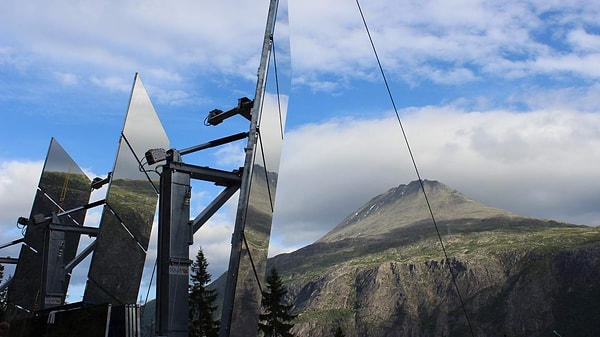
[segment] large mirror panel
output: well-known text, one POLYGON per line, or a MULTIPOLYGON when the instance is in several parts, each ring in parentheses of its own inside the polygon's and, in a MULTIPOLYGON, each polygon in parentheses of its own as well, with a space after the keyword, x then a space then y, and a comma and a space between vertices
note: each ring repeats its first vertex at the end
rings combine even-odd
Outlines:
POLYGON ((258 136, 253 163, 243 234, 243 238, 231 325, 231 336, 242 336, 249 331, 256 329, 260 312, 261 290, 264 286, 264 279, 269 243, 282 144, 284 133, 288 99, 291 83, 291 75, 290 52, 287 7, 287 1, 279 1, 267 72, 263 84, 259 80, 255 105, 259 104, 258 136))
MULTIPOLYGON (((49 148, 36 193, 29 218, 29 223, 25 229, 24 240, 20 253, 12 284, 9 288, 8 296, 9 310, 17 317, 25 317, 31 315, 31 311, 63 304, 69 283, 69 275, 64 272, 64 266, 76 256, 80 235, 76 233, 49 230, 50 218, 54 215, 83 206, 89 201, 91 190, 91 181, 83 171, 72 159, 55 139, 51 139, 49 148)), ((62 225, 73 226, 82 226, 85 218, 85 211, 78 211, 55 219, 62 225)))
POLYGON ((100 225, 100 229, 88 276, 84 300, 96 303, 135 303, 142 274, 144 262, 157 204, 159 177, 155 170, 157 166, 144 163, 144 153, 151 148, 169 148, 169 140, 156 113, 148 95, 139 77, 136 75, 130 101, 122 133, 100 225))

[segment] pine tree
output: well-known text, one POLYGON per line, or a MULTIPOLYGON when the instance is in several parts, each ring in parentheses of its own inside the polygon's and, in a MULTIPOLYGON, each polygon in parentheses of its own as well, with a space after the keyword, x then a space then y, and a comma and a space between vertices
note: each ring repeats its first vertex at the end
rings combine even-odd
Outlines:
POLYGON ((216 291, 205 288, 211 282, 211 276, 207 271, 208 263, 205 258, 201 247, 196 255, 196 259, 191 266, 191 281, 189 297, 189 317, 190 321, 189 330, 189 336, 198 337, 217 337, 219 333, 219 329, 220 321, 213 318, 214 313, 217 307, 213 304, 217 297, 216 291))
MULTIPOLYGON (((4 291, 0 291, 0 319, 4 318, 4 314, 6 310, 7 306, 7 292, 5 289, 4 291)), ((0 266, 0 283, 1 285, 4 277, 4 267, 1 263, 0 266)))
POLYGON ((338 325, 335 331, 334 337, 345 337, 345 335, 341 327, 339 326, 338 325))
MULTIPOLYGON (((6 290, 0 291, 0 322, 5 319, 5 315, 7 308, 7 293, 8 289, 4 289, 6 290)), ((0 284, 2 284, 4 279, 4 267, 1 263, 0 266, 0 284)))
POLYGON ((283 303, 287 290, 282 281, 275 268, 272 268, 266 281, 267 289, 262 291, 262 300, 261 304, 263 309, 263 314, 260 315, 260 321, 258 329, 263 333, 265 337, 293 337, 289 330, 294 326, 291 322, 296 316, 289 313, 293 305, 283 303))

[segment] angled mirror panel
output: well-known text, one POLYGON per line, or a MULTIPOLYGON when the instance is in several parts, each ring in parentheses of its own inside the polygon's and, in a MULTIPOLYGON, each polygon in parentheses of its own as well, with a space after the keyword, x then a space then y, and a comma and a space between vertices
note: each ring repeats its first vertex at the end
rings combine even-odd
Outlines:
POLYGON ((102 216, 102 225, 112 229, 109 236, 114 240, 97 240, 93 260, 94 265, 90 267, 84 297, 84 301, 97 304, 107 303, 116 304, 127 304, 136 303, 139 284, 146 253, 120 223, 119 219, 111 212, 110 208, 105 207, 102 216))
POLYGON ((138 76, 136 75, 109 188, 107 194, 95 250, 90 267, 84 300, 97 303, 135 303, 150 235, 157 204, 157 196, 159 176, 155 171, 157 165, 148 165, 144 163, 144 155, 147 150, 155 148, 169 148, 169 141, 144 87, 138 76), (104 290, 98 291, 99 285, 104 290))
MULTIPOLYGON (((27 227, 25 235, 25 244, 22 246, 13 282, 8 292, 8 302, 29 310, 40 309, 45 301, 42 297, 44 291, 41 287, 44 264, 44 250, 48 251, 49 264, 46 266, 49 279, 46 286, 51 288, 44 290, 60 294, 59 301, 64 302, 64 297, 69 281, 69 276, 63 273, 63 266, 75 257, 79 240, 79 234, 73 233, 60 233, 46 230, 48 223, 36 225, 32 224, 27 227)), ((49 148, 30 214, 30 220, 40 214, 47 216, 87 204, 91 193, 90 180, 80 167, 76 164, 55 139, 51 139, 49 148)), ((58 220, 64 225, 82 226, 86 212, 74 212, 68 216, 63 216, 58 220)))
POLYGON ((32 311, 40 307, 36 301, 40 295, 42 259, 42 255, 25 245, 22 244, 19 255, 19 261, 16 267, 12 282, 8 289, 7 298, 7 318, 14 319, 28 317, 32 315, 32 311))
POLYGON ((151 165, 143 165, 144 154, 148 150, 154 148, 169 148, 169 141, 144 87, 138 76, 136 76, 128 110, 123 129, 113 173, 106 200, 112 209, 122 221, 124 225, 144 249, 148 248, 149 237, 156 208, 159 176, 155 171, 157 164, 151 165))
MULTIPOLYGON (((271 53, 262 93, 257 88, 257 99, 260 99, 260 112, 258 122, 259 130, 252 170, 244 230, 244 239, 241 252, 231 326, 231 336, 241 336, 248 331, 256 330, 260 309, 261 291, 264 281, 277 182, 289 92, 291 84, 291 74, 287 9, 287 1, 279 1, 271 53)), ((262 83, 258 83, 259 89, 262 83)))

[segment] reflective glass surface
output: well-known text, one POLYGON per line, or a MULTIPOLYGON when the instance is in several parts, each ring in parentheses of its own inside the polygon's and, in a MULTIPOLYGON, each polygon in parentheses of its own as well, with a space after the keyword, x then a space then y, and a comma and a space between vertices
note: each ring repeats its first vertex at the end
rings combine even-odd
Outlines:
POLYGON ((141 80, 136 75, 109 188, 107 193, 106 202, 100 225, 100 229, 88 276, 88 282, 83 300, 98 303, 108 302, 115 304, 135 303, 157 203, 157 194, 160 176, 154 171, 157 166, 144 164, 144 154, 151 148, 169 148, 169 140, 155 111, 141 80))
POLYGON ((244 242, 242 246, 230 333, 231 336, 244 336, 249 331, 256 331, 260 309, 261 292, 260 285, 264 286, 264 280, 277 182, 289 92, 291 83, 291 73, 287 8, 287 1, 279 1, 278 9, 274 31, 272 48, 265 83, 258 83, 257 96, 254 104, 260 103, 258 110, 258 136, 252 168, 251 180, 248 195, 244 231, 244 242))
MULTIPOLYGON (((75 257, 80 236, 76 233, 69 233, 47 230, 48 223, 43 224, 31 224, 26 228, 25 243, 21 248, 19 259, 8 295, 9 303, 18 305, 28 310, 41 309, 46 301, 42 296, 47 293, 54 294, 60 305, 64 300, 70 277, 63 272, 63 267, 75 257), (48 252, 46 289, 41 289, 42 277, 44 262, 44 249, 48 252)), ((39 214, 46 216, 85 205, 89 200, 91 189, 91 181, 60 145, 56 140, 52 138, 30 214, 30 219, 39 214)), ((59 218, 60 223, 64 225, 82 226, 85 216, 85 212, 81 211, 59 218)))

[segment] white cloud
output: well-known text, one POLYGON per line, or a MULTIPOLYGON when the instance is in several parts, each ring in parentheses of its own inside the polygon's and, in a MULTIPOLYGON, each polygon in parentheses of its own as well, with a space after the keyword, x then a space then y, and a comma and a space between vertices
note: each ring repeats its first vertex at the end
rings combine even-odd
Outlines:
MULTIPOLYGON (((563 47, 568 43, 578 46, 577 50, 593 51, 598 36, 577 30, 568 35, 555 35, 553 39, 547 39, 547 34, 579 24, 588 17, 586 10, 597 11, 597 6, 587 2, 563 3, 547 8, 542 4, 517 2, 443 1, 393 3, 381 1, 370 1, 363 4, 363 11, 376 47, 385 69, 399 78, 410 83, 420 83, 426 79, 445 84, 473 81, 483 76, 504 77, 508 74, 515 77, 560 73, 566 67, 577 76, 598 78, 593 55, 573 55, 563 47), (549 13, 559 13, 561 21, 544 19, 549 13), (449 65, 456 68, 441 76, 449 65)), ((306 79, 318 79, 317 74, 333 74, 366 79, 376 66, 357 8, 354 3, 336 3, 327 10, 315 1, 306 1, 301 4, 291 2, 291 11, 292 45, 294 68, 301 72, 299 83, 316 84, 306 79)), ((598 25, 592 21, 590 25, 598 25)))
POLYGON ((523 88, 519 93, 515 93, 515 99, 524 103, 533 110, 544 109, 547 107, 553 107, 554 109, 569 110, 574 110, 584 112, 597 112, 598 106, 600 106, 600 84, 593 84, 589 86, 578 87, 567 87, 551 89, 544 89, 539 87, 523 88))
POLYGON ((600 76, 600 67, 597 66, 600 64, 600 53, 596 54, 586 55, 581 56, 571 54, 565 55, 559 55, 547 57, 542 57, 531 63, 532 68, 538 69, 542 72, 553 74, 564 72, 571 72, 578 76, 585 78, 590 78, 594 79, 600 76))
POLYGON ((591 34, 587 32, 583 29, 577 29, 569 32, 567 39, 573 46, 576 50, 592 52, 600 52, 600 35, 596 34, 591 34))
POLYGON ((59 82, 65 85, 70 86, 76 85, 80 82, 76 74, 64 72, 56 72, 54 73, 55 77, 59 80, 59 82))
POLYGON ((8 66, 17 70, 22 71, 27 65, 29 63, 24 55, 18 55, 15 49, 11 47, 5 46, 0 45, 0 66, 8 66))
POLYGON ((244 160, 244 155, 243 148, 245 144, 241 144, 238 142, 236 143, 231 143, 220 147, 215 153, 216 160, 217 164, 221 166, 232 167, 239 167, 243 166, 244 160))
POLYGON ((153 1, 142 4, 136 1, 105 1, 100 4, 67 1, 24 3, 5 7, 0 16, 4 26, 0 30, 5 37, 0 45, 12 46, 40 62, 49 62, 60 68, 75 68, 81 74, 91 70, 95 74, 98 68, 114 76, 119 69, 119 73, 146 70, 159 80, 177 81, 182 74, 179 68, 181 64, 188 66, 203 64, 203 71, 212 71, 216 68, 229 73, 244 72, 251 75, 255 72, 256 62, 248 62, 249 58, 257 61, 260 50, 252 47, 260 45, 264 24, 267 2, 260 5, 243 1, 209 4, 183 0, 173 1, 153 1))
POLYGON ((100 77, 94 76, 90 78, 91 83, 95 84, 97 86, 113 91, 127 92, 131 91, 131 81, 129 82, 125 81, 125 79, 120 77, 100 77))
POLYGON ((37 162, 27 161, 23 162, 17 161, 9 161, 7 162, 0 162, 0 226, 2 226, 2 233, 6 233, 12 231, 11 227, 15 226, 17 218, 21 216, 28 217, 35 194, 42 168, 44 162, 37 162))
MULTIPOLYGON (((14 240, 22 238, 22 229, 16 226, 18 217, 29 217, 32 205, 43 164, 42 162, 20 161, 5 161, 0 163, 0 244, 8 243, 14 240)), ((19 256, 20 244, 0 249, 0 255, 16 258, 19 256)), ((5 265, 5 278, 14 273, 14 265, 5 265)))
MULTIPOLYGON (((193 95, 197 88, 191 82, 198 78, 217 73, 224 77, 235 76, 250 80, 255 79, 267 3, 259 5, 240 0, 207 4, 186 0, 169 1, 158 0, 140 4, 134 1, 103 1, 101 5, 61 0, 48 4, 43 2, 14 4, 1 13, 0 64, 18 64, 21 69, 28 67, 32 71, 51 69, 57 74, 70 74, 69 77, 58 76, 57 81, 70 84, 83 79, 102 88, 128 91, 131 73, 140 72, 149 83, 161 83, 161 89, 156 91, 158 101, 178 105, 192 105, 206 100, 193 95)), ((596 79, 600 76, 597 65, 598 35, 592 33, 598 27, 594 13, 600 13, 598 5, 587 1, 564 2, 470 1, 410 1, 401 3, 377 0, 361 4, 379 55, 391 79, 417 85, 430 81, 444 85, 479 81, 483 78, 529 78, 537 75, 552 76, 566 72, 573 76, 596 79)), ((338 0, 323 3, 315 0, 290 1, 290 25, 295 83, 319 91, 337 92, 353 79, 372 80, 379 78, 376 63, 356 3, 338 0)))
MULTIPOLYGON (((422 178, 438 180, 486 204, 507 209, 523 215, 594 225, 600 225, 600 213, 593 204, 600 199, 600 174, 597 169, 600 164, 600 120, 597 113, 581 113, 571 110, 540 110, 527 113, 504 111, 468 112, 450 106, 417 108, 402 112, 403 122, 422 178)), ((276 204, 274 232, 276 239, 290 245, 315 240, 372 197, 390 188, 417 179, 395 118, 389 118, 362 120, 335 120, 319 125, 307 125, 289 131, 286 137, 276 204)))

